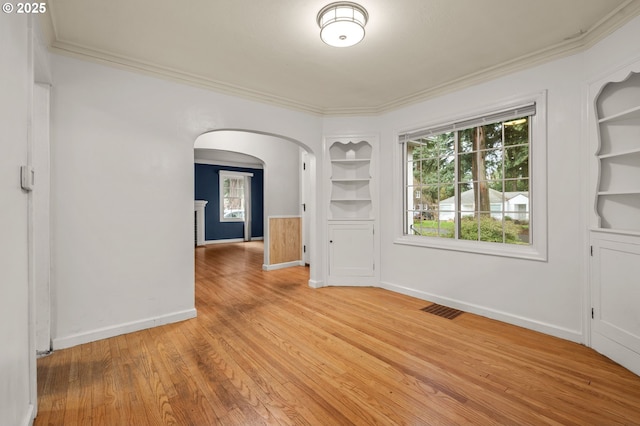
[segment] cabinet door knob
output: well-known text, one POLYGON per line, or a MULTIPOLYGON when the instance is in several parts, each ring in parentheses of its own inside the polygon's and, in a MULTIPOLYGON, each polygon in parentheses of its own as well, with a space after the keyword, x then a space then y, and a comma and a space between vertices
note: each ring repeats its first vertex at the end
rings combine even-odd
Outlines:
POLYGON ((333 243, 333 240, 328 241, 331 243, 333 243))

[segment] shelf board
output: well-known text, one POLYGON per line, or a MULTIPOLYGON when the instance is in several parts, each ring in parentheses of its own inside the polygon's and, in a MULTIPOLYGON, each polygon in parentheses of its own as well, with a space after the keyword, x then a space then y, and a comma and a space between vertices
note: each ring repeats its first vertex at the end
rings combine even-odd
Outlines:
POLYGON ((343 199, 332 199, 329 201, 334 202, 370 202, 372 201, 371 198, 345 198, 343 199))
POLYGON ((331 178, 331 181, 334 182, 368 182, 372 179, 370 178, 331 178))
POLYGON ((612 228, 591 228, 590 231, 594 232, 603 233, 616 234, 623 235, 636 236, 640 236, 640 230, 631 230, 612 228))
POLYGON ((616 114, 599 119, 599 123, 603 123, 619 121, 629 119, 633 119, 640 118, 640 106, 636 106, 636 107, 626 110, 616 114))
POLYGON ((597 158, 602 159, 635 154, 640 154, 640 147, 623 151, 606 154, 598 155, 597 158))
POLYGON ((368 158, 364 159, 359 159, 355 158, 353 159, 331 159, 331 163, 358 163, 369 162, 372 161, 368 158))
POLYGON ((640 189, 636 189, 638 190, 632 190, 612 191, 600 191, 596 194, 599 196, 618 195, 640 195, 640 189))

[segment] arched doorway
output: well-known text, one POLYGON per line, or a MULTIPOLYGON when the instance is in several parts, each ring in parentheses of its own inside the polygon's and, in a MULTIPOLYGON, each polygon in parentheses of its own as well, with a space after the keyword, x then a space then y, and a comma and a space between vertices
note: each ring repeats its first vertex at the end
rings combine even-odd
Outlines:
POLYGON ((275 217, 298 216, 302 217, 303 243, 303 260, 310 265, 310 283, 316 282, 314 263, 314 254, 316 219, 316 184, 315 180, 316 160, 315 154, 304 143, 284 136, 237 129, 227 129, 204 133, 195 140, 194 150, 212 150, 218 153, 234 153, 257 159, 264 166, 264 238, 265 242, 264 265, 270 265, 268 219, 275 217))

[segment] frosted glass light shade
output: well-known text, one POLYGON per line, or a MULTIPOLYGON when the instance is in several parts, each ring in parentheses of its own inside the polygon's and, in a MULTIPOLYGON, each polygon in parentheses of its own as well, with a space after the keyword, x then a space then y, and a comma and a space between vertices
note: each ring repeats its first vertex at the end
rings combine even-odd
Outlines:
POLYGON ((328 5, 321 9, 316 20, 321 29, 320 37, 326 44, 337 47, 345 47, 352 46, 360 42, 364 38, 365 32, 364 28, 368 19, 368 15, 365 9, 356 3, 348 2, 336 2, 328 5))

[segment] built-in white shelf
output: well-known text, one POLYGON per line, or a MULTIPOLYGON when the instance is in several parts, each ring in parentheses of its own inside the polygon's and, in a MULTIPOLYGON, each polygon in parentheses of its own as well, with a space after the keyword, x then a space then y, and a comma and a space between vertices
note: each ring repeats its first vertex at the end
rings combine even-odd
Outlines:
POLYGON ((342 163, 349 164, 354 163, 352 164, 359 163, 369 163, 370 161, 370 159, 332 159, 331 162, 334 163, 342 163))
POLYGON ((601 228, 623 232, 640 232, 640 73, 630 73, 627 78, 621 81, 606 83, 596 100, 596 113, 598 117, 599 145, 596 157, 598 164, 598 184, 596 192, 596 208, 601 228))
POLYGON ((342 219, 369 219, 372 211, 372 204, 370 184, 371 178, 370 172, 371 164, 372 146, 366 141, 335 141, 330 145, 329 150, 331 169, 330 184, 331 182, 330 213, 329 219, 337 220, 342 219))
POLYGON ((624 156, 635 154, 640 154, 640 147, 638 148, 630 149, 618 152, 611 153, 607 154, 598 155, 597 157, 600 159, 613 158, 613 157, 624 156))
POLYGON ((324 163, 327 174, 326 183, 329 187, 327 197, 327 257, 326 281, 328 285, 371 286, 379 282, 379 273, 375 266, 377 257, 376 212, 377 195, 374 187, 376 182, 376 150, 378 143, 377 135, 358 137, 347 136, 326 138, 324 147, 325 159, 324 163))
POLYGON ((599 191, 597 194, 600 196, 615 195, 633 195, 635 194, 640 195, 640 189, 633 189, 631 190, 627 190, 607 191, 599 191))
POLYGON ((599 119, 599 123, 616 122, 616 121, 633 120, 640 119, 640 106, 636 106, 631 108, 609 116, 605 117, 599 119))

